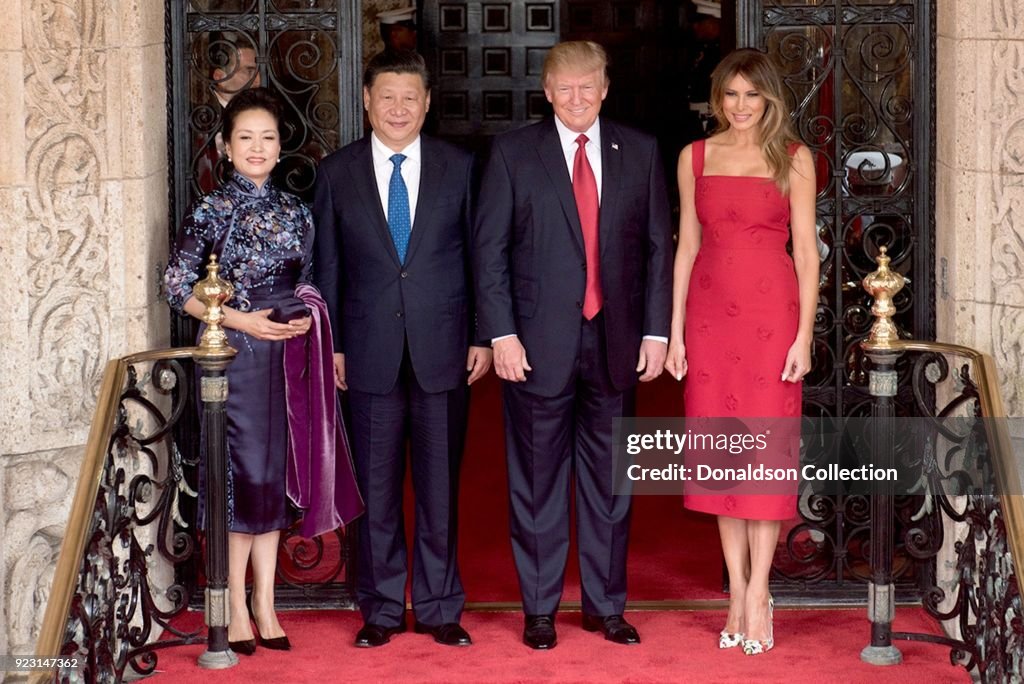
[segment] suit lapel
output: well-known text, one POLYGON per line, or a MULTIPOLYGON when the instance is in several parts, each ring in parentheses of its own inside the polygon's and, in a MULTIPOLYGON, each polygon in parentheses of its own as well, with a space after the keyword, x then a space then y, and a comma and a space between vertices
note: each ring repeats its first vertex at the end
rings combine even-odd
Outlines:
POLYGON ((420 182, 415 215, 406 258, 406 263, 410 262, 417 247, 423 239, 423 234, 430 231, 431 227, 429 218, 434 214, 433 210, 441 189, 446 163, 434 147, 434 141, 421 134, 420 151, 421 159, 420 182))
POLYGON ((361 142, 361 146, 355 153, 349 167, 349 171, 353 185, 356 189, 369 222, 393 260, 398 264, 398 255, 388 227, 376 181, 373 163, 370 139, 368 135, 361 142))
POLYGON ((560 140, 553 119, 549 119, 545 125, 537 150, 560 202, 570 230, 582 256, 584 250, 582 231, 577 208, 567 167, 560 140))
POLYGON ((602 171, 601 196, 598 231, 599 239, 599 249, 602 257, 605 253, 611 240, 614 223, 613 219, 620 197, 622 173, 622 151, 615 126, 606 120, 602 119, 600 125, 602 171))

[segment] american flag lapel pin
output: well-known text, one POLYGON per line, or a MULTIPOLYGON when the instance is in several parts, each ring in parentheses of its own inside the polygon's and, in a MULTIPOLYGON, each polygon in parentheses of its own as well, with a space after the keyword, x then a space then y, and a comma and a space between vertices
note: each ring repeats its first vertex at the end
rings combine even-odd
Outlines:
POLYGON ((618 150, 619 148, 619 147, 618 143, 614 142, 611 143, 611 148, 614 150, 618 150))

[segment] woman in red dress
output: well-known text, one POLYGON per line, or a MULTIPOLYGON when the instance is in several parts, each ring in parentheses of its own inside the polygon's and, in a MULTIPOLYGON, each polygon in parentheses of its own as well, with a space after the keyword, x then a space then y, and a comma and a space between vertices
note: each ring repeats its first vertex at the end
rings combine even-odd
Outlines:
MULTIPOLYGON (((796 140, 785 105, 780 75, 764 53, 744 48, 727 55, 712 74, 712 109, 718 125, 715 135, 687 146, 679 156, 678 172, 681 206, 680 232, 674 272, 673 317, 666 369, 679 380, 688 375, 684 395, 687 417, 799 418, 801 411, 801 380, 810 369, 810 353, 818 291, 818 256, 815 233, 815 178, 811 152, 796 140), (792 257, 785 248, 792 238, 792 257)), ((740 646, 750 655, 767 652, 774 644, 768 579, 782 521, 795 516, 796 483, 790 493, 685 495, 685 507, 717 515, 730 586, 730 611, 719 641, 720 648, 740 646)), ((797 468, 797 448, 763 456, 775 463, 797 468)))

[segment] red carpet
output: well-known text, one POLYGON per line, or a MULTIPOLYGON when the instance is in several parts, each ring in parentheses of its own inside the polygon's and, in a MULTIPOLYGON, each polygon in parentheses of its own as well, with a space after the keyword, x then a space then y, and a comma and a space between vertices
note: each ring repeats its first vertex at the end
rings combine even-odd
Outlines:
MULTIPOLYGON (((517 609, 504 612, 469 610, 462 621, 476 642, 467 649, 438 646, 428 636, 405 633, 380 649, 356 649, 351 642, 362 621, 357 611, 283 612, 280 618, 295 647, 288 655, 259 648, 253 657, 241 657, 238 667, 223 671, 200 670, 195 663, 203 647, 178 647, 159 653, 159 682, 244 682, 484 682, 493 683, 550 682, 872 682, 901 684, 924 681, 931 683, 971 681, 965 670, 949 665, 946 647, 900 641, 905 664, 885 669, 862 664, 858 656, 870 635, 864 607, 839 610, 780 609, 776 614, 776 649, 763 657, 746 657, 737 649, 719 651, 716 636, 725 619, 725 611, 631 611, 627 617, 639 628, 644 643, 635 647, 617 646, 579 628, 580 613, 564 611, 558 615, 559 646, 550 652, 534 652, 521 644, 522 615, 517 609)), ((492 375, 474 388, 460 506, 461 570, 470 603, 520 600, 510 548, 499 384, 492 375)), ((629 567, 630 601, 722 599, 720 550, 714 518, 685 512, 678 497, 637 496, 634 501, 629 567)), ((649 416, 681 414, 681 387, 667 377, 641 389, 637 413, 649 416)), ((899 608, 895 630, 938 633, 933 621, 919 608, 899 608)), ((571 552, 563 600, 580 599, 574 547, 571 552)), ((194 629, 202 622, 201 612, 183 616, 181 626, 194 629)))
MULTIPOLYGON (((200 670, 195 663, 203 647, 178 647, 159 653, 157 682, 227 684, 258 682, 281 684, 313 682, 470 682, 475 683, 572 682, 706 682, 710 683, 785 682, 905 684, 909 682, 970 682, 966 671, 950 665, 946 647, 899 641, 905 663, 885 668, 866 665, 859 660, 860 649, 870 639, 864 608, 828 611, 780 610, 776 614, 777 648, 763 656, 746 657, 738 649, 718 650, 717 633, 725 618, 724 611, 694 612, 631 612, 628 617, 639 629, 644 643, 633 647, 617 646, 579 628, 579 613, 561 613, 558 618, 559 645, 550 652, 533 652, 519 642, 522 620, 517 612, 467 612, 463 622, 475 639, 473 647, 458 649, 436 645, 429 636, 408 633, 395 637, 389 645, 375 649, 357 649, 350 643, 361 622, 356 612, 284 612, 280 618, 295 647, 289 654, 259 649, 253 657, 240 656, 239 666, 223 671, 200 670)), ((930 622, 920 609, 898 609, 896 630, 931 631, 930 622)), ((195 627, 201 620, 200 612, 187 615, 195 627)))

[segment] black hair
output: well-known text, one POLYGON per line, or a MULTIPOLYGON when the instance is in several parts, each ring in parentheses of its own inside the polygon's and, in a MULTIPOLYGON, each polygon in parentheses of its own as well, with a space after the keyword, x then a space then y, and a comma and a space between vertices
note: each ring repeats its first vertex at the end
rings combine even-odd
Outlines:
POLYGON ((379 74, 384 73, 415 74, 420 76, 424 84, 425 89, 430 90, 430 76, 424 58, 418 53, 414 51, 399 51, 385 50, 371 59, 364 72, 363 81, 364 87, 371 88, 379 74))
POLYGON ((226 142, 230 141, 237 118, 243 112, 253 110, 265 110, 273 116, 277 125, 279 136, 281 132, 281 125, 284 108, 281 99, 269 89, 264 87, 244 89, 232 97, 224 110, 222 131, 223 137, 226 142))

